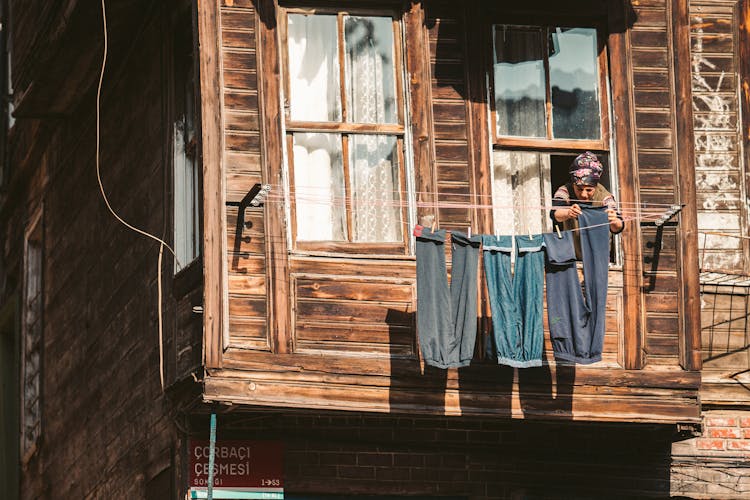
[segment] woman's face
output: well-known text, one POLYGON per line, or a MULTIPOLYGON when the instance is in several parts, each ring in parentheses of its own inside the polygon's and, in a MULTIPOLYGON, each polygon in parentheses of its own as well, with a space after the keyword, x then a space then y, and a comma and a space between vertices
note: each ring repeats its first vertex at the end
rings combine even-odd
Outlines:
POLYGON ((573 184, 575 195, 575 199, 585 201, 591 201, 595 190, 595 186, 584 185, 580 186, 573 184))

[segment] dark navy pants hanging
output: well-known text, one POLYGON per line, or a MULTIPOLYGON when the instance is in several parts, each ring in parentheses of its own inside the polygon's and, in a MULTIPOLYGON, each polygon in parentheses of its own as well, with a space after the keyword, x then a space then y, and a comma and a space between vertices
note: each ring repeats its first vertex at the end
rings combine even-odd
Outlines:
POLYGON ((579 218, 580 233, 584 278, 584 286, 582 290, 575 264, 575 251, 571 232, 564 232, 562 240, 555 234, 544 235, 547 249, 546 277, 548 318, 551 340, 556 359, 584 364, 594 363, 601 360, 606 320, 605 314, 608 283, 609 245, 609 228, 606 207, 596 208, 582 206, 583 211, 579 218))
POLYGON ((426 364, 440 368, 462 367, 470 364, 475 346, 477 326, 477 279, 480 236, 469 238, 465 234, 453 231, 451 238, 452 266, 450 288, 448 284, 445 257, 445 230, 431 231, 420 226, 415 230, 417 267, 417 325, 421 351, 426 364))

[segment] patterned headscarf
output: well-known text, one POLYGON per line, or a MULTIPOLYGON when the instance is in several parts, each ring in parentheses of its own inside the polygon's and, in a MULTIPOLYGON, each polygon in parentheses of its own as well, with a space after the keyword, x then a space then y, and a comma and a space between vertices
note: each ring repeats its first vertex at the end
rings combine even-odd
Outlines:
POLYGON ((580 186, 586 185, 593 186, 597 185, 603 172, 603 168, 602 164, 594 153, 588 151, 577 156, 571 164, 569 172, 571 176, 571 180, 575 185, 580 186))

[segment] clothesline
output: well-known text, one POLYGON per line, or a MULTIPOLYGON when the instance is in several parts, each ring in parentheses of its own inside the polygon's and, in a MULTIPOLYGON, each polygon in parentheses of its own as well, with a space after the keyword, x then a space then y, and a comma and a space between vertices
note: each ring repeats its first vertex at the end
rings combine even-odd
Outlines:
MULTIPOLYGON (((393 208, 401 208, 413 205, 407 200, 364 200, 349 196, 321 196, 299 195, 295 197, 296 201, 311 205, 372 207, 393 208)), ((500 209, 553 210, 563 208, 562 206, 549 204, 537 205, 507 204, 508 205, 441 201, 429 202, 417 201, 413 203, 417 208, 476 209, 500 209)), ((616 201, 619 211, 626 213, 651 214, 662 214, 674 205, 658 206, 649 206, 649 204, 630 205, 616 201)), ((278 203, 285 203, 287 199, 281 196, 269 196, 265 202, 278 203)), ((587 200, 568 200, 574 202, 587 203, 587 200)))
MULTIPOLYGON (((561 229, 561 233, 568 231, 572 232, 579 231, 586 229, 591 229, 597 227, 609 225, 609 222, 600 224, 585 226, 563 230, 561 229)), ((657 217, 624 217, 621 219, 625 222, 630 222, 638 220, 648 222, 654 222, 657 217)), ((413 225, 410 221, 398 221, 397 223, 401 225, 407 233, 410 233, 413 225)), ((274 236, 265 234, 267 235, 258 235, 269 241, 281 240, 284 237, 278 236, 274 236)), ((548 231, 538 232, 532 231, 531 235, 538 234, 557 234, 553 231, 548 231)), ((517 236, 524 236, 530 234, 527 232, 516 232, 513 233, 517 236)), ((446 229, 446 232, 450 233, 454 231, 453 229, 446 229)), ((307 241, 314 242, 317 240, 300 240, 307 242, 307 241)), ((360 243, 370 243, 365 240, 360 243)), ((440 229, 439 224, 435 229, 440 229)), ((483 234, 483 232, 473 234, 483 234)), ((504 232, 501 234, 508 234, 504 232)))
MULTIPOLYGON (((382 193, 391 193, 400 195, 397 200, 407 198, 412 194, 417 197, 426 196, 445 198, 494 199, 494 195, 490 194, 417 191, 389 190, 382 193)), ((301 189, 295 188, 289 190, 289 194, 294 196, 298 199, 312 198, 310 199, 324 198, 327 200, 353 199, 354 195, 342 196, 331 196, 331 190, 325 187, 307 186, 301 189)), ((669 208, 676 203, 639 202, 617 201, 617 205, 622 205, 652 207, 660 207, 669 208)), ((286 196, 281 193, 281 186, 274 186, 268 196, 269 199, 286 200, 286 196)), ((428 202, 424 201, 417 201, 426 205, 445 203, 445 201, 428 202)), ((569 201, 585 203, 591 201, 580 199, 570 198, 569 201)), ((542 196, 537 199, 546 201, 552 199, 546 196, 542 196)), ((497 205, 482 204, 481 207, 497 205)), ((404 205, 407 201, 399 201, 404 205)), ((550 205, 546 205, 539 208, 545 208, 550 205)), ((458 202, 448 202, 451 203, 460 203, 458 202)), ((533 197, 525 197, 533 199, 533 197)))

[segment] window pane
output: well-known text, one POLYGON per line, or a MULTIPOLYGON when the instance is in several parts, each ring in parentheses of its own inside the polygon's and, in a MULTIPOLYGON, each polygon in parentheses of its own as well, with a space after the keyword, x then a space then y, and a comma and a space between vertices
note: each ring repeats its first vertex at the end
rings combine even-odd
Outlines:
POLYGON ((347 121, 363 123, 397 123, 394 70, 394 45, 392 19, 388 17, 347 17, 345 18, 346 76, 346 88, 349 111, 347 121))
POLYGON ((496 151, 493 156, 494 167, 493 176, 493 195, 495 230, 496 234, 515 234, 519 235, 536 234, 549 231, 548 212, 542 208, 550 197, 549 176, 550 167, 549 154, 509 151, 496 151))
POLYGON ((304 121, 341 121, 341 106, 338 53, 337 18, 333 15, 313 15, 292 14, 288 16, 288 48, 290 95, 290 119, 304 121))
POLYGON ((495 103, 497 118, 497 136, 546 137, 545 103, 546 97, 546 85, 541 30, 537 28, 530 28, 505 25, 497 25, 494 31, 494 81, 495 103))
POLYGON ((402 241, 402 217, 397 142, 394 136, 370 135, 350 135, 349 140, 349 155, 351 168, 353 241, 364 242, 395 242, 402 241))
POLYGON ((341 136, 336 134, 308 133, 294 133, 293 137, 294 187, 296 206, 297 241, 346 241, 346 219, 342 145, 341 136))
POLYGON ((552 107, 553 134, 554 138, 584 139, 600 139, 600 112, 598 84, 597 37, 596 29, 590 28, 561 28, 557 27, 550 34, 550 56, 549 60, 552 107))

